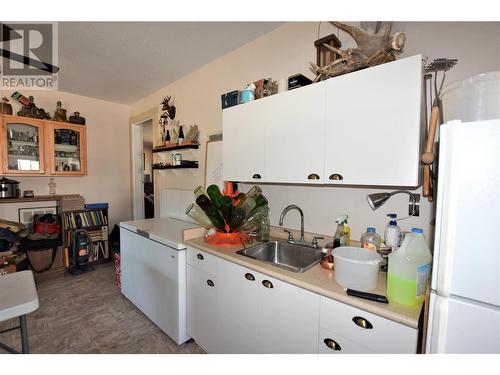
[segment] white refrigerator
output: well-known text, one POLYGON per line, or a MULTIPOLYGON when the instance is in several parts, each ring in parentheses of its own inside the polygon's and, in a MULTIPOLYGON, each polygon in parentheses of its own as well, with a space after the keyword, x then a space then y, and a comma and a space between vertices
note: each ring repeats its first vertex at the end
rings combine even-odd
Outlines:
POLYGON ((475 122, 452 121, 440 127, 439 176, 436 206, 436 227, 429 316, 426 349, 426 353, 500 353, 500 119, 475 122))

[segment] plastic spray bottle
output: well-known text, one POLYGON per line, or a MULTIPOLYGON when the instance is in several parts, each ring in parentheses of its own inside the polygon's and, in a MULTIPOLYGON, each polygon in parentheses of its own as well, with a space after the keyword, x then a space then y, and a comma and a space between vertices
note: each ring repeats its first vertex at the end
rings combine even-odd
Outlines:
POLYGON ((337 228, 334 236, 333 247, 334 248, 342 246, 347 246, 348 242, 348 238, 346 235, 346 226, 348 218, 348 215, 341 215, 336 218, 337 228))

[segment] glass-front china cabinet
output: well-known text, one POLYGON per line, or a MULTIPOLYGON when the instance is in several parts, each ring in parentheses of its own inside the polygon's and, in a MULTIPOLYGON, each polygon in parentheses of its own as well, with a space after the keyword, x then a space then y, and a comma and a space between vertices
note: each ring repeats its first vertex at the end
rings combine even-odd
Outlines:
POLYGON ((44 156, 45 148, 43 122, 35 119, 4 116, 2 120, 2 137, 0 137, 2 141, 2 173, 15 175, 20 174, 26 175, 37 174, 45 174, 45 160, 44 156))
POLYGON ((86 137, 85 126, 54 122, 46 122, 49 131, 48 144, 49 165, 50 175, 57 175, 65 176, 76 175, 86 175, 86 157, 84 157, 86 153, 86 137))

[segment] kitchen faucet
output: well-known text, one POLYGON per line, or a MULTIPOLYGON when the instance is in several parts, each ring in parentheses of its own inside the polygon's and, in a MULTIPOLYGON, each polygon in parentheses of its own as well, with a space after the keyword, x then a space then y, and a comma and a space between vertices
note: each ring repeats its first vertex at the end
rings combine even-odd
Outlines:
MULTIPOLYGON (((301 221, 301 233, 299 242, 304 243, 305 243, 304 238, 304 217, 303 212, 299 206, 293 204, 286 207, 285 207, 280 216, 279 221, 279 226, 283 226, 283 221, 284 217, 289 210, 296 209, 300 213, 301 221)), ((291 232, 287 231, 289 234, 288 242, 292 242, 293 240, 293 236, 292 238, 291 232)))

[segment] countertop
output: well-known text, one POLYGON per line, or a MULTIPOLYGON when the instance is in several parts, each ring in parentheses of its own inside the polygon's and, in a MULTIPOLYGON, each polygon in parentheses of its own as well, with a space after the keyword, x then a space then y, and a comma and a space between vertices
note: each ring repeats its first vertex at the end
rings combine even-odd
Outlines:
POLYGON ((149 234, 149 238, 153 240, 178 250, 184 249, 186 245, 183 245, 184 235, 184 230, 200 228, 198 225, 178 219, 172 218, 157 218, 153 219, 150 219, 120 222, 119 226, 136 233, 138 229, 146 232, 149 234))
MULTIPOLYGON (((258 260, 253 259, 235 253, 244 248, 241 246, 221 247, 213 246, 205 242, 202 236, 184 240, 185 245, 193 247, 214 255, 226 260, 265 274, 275 278, 321 295, 335 300, 361 309, 415 329, 417 330, 422 304, 412 307, 404 306, 394 303, 385 304, 349 296, 345 292, 343 287, 336 283, 334 276, 334 272, 323 268, 318 264, 303 273, 298 273, 286 270, 258 260)), ((386 272, 380 272, 376 289, 369 292, 379 294, 386 295, 386 272)))

